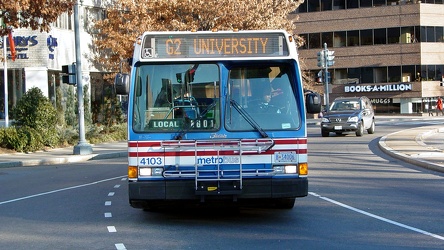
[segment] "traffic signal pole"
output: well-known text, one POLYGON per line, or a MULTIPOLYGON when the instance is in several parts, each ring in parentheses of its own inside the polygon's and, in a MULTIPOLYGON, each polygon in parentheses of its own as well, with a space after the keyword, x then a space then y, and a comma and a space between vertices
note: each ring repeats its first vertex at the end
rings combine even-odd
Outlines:
POLYGON ((75 43, 76 65, 76 71, 77 93, 78 105, 79 127, 79 140, 78 144, 74 146, 73 155, 83 155, 92 153, 92 146, 86 141, 85 137, 84 114, 84 104, 83 91, 82 70, 81 59, 80 42, 79 21, 79 0, 74 6, 74 23, 75 43))
POLYGON ((321 51, 317 53, 317 57, 318 63, 317 62, 318 67, 320 67, 324 69, 323 80, 324 84, 325 84, 324 88, 325 88, 325 99, 326 110, 329 110, 329 88, 328 83, 329 85, 329 75, 328 68, 329 66, 333 66, 335 62, 334 60, 335 56, 334 55, 334 51, 331 51, 327 49, 327 43, 324 43, 324 49, 321 51))
POLYGON ((326 109, 328 112, 329 108, 329 88, 328 83, 329 85, 328 67, 327 59, 328 55, 327 43, 324 43, 324 58, 325 66, 324 70, 325 88, 325 95, 326 109))

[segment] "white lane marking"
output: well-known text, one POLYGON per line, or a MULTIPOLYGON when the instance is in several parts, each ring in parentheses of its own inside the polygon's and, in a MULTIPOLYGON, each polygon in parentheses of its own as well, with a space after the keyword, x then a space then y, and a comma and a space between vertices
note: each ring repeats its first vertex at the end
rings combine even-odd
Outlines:
POLYGON ((120 180, 122 181, 126 181, 128 179, 125 177, 120 180))
POLYGON ((116 189, 120 187, 119 183, 118 185, 115 185, 114 188, 116 188, 116 189))
POLYGON ((104 217, 107 218, 111 218, 112 217, 112 213, 110 212, 106 212, 105 214, 104 212, 104 217))
POLYGON ((105 206, 111 206, 112 202, 110 201, 106 201, 105 204, 105 206))
POLYGON ((117 232, 116 228, 114 227, 116 226, 107 226, 108 232, 112 233, 117 232))
POLYGON ((108 195, 108 197, 114 196, 115 192, 110 192, 108 195))
POLYGON ((0 206, 1 205, 14 202, 28 199, 46 195, 64 191, 80 188, 88 186, 95 185, 100 183, 109 181, 114 180, 120 178, 122 178, 122 176, 118 176, 120 177, 117 177, 101 180, 94 182, 65 188, 55 190, 41 193, 36 194, 19 198, 14 199, 0 202, 0 206))
POLYGON ((126 248, 123 243, 118 243, 116 244, 115 245, 116 249, 119 250, 126 250, 126 248))
POLYGON ((365 215, 385 222, 404 228, 413 231, 436 238, 444 241, 444 237, 439 235, 428 232, 417 228, 413 227, 394 221, 385 218, 356 208, 350 206, 328 198, 327 197, 323 197, 313 192, 309 192, 309 194, 324 200, 340 206, 348 209, 365 215))

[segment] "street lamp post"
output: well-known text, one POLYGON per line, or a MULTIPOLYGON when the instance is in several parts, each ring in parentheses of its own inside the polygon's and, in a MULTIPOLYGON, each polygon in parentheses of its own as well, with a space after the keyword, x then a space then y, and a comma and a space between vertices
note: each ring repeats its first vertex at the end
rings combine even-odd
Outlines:
MULTIPOLYGON (((92 148, 90 144, 86 141, 85 137, 84 114, 84 107, 83 88, 82 73, 81 56, 80 43, 79 20, 79 2, 78 0, 74 7, 74 23, 75 43, 76 65, 77 94, 78 104, 79 126, 79 140, 78 144, 74 146, 73 155, 83 155, 92 153, 92 148)), ((82 4, 83 0, 80 0, 80 4, 82 4)))

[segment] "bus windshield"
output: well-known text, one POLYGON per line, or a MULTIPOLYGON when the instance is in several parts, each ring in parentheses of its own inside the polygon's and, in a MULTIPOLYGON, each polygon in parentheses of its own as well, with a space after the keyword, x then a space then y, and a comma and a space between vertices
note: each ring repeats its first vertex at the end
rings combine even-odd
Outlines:
POLYGON ((133 101, 132 120, 133 128, 135 132, 176 132, 181 129, 194 130, 217 130, 220 126, 220 115, 219 92, 220 84, 219 67, 215 64, 165 64, 153 65, 151 64, 138 66, 135 73, 135 88, 133 101))
POLYGON ((297 129, 300 127, 301 119, 291 82, 289 77, 290 71, 288 66, 269 66, 257 65, 255 66, 244 66, 232 68, 229 73, 229 94, 227 103, 225 124, 228 130, 232 131, 265 130, 278 130, 297 129))

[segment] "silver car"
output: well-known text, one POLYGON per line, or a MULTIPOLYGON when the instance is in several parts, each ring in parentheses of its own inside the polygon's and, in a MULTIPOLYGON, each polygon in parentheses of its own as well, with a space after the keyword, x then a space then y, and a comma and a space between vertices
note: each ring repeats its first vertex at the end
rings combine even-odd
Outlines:
POLYGON ((321 124, 321 133, 323 137, 328 137, 330 132, 333 132, 340 135, 346 132, 354 132, 358 136, 363 136, 365 129, 370 134, 375 133, 375 122, 374 111, 370 101, 367 97, 364 96, 360 97, 341 97, 334 100, 330 106, 329 110, 323 113, 321 124))

